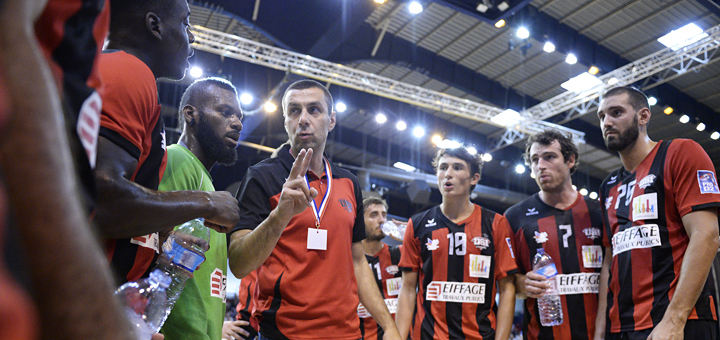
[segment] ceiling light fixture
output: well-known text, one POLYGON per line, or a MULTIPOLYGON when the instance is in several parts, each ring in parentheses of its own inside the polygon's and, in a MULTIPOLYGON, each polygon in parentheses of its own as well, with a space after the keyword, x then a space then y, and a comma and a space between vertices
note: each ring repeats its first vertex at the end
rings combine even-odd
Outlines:
POLYGON ((530 34, 530 33, 527 28, 523 27, 521 27, 517 30, 516 35, 517 37, 521 39, 525 39, 529 38, 530 34))
POLYGON ((572 65, 577 63, 577 57, 573 54, 571 53, 567 55, 565 62, 568 64, 572 65))
POLYGON ((375 118, 376 122, 379 124, 384 124, 387 120, 387 116, 386 116, 382 113, 378 113, 375 118))
POLYGON ((269 113, 275 112, 277 110, 277 106, 273 103, 270 101, 269 101, 264 104, 264 110, 269 113))
POLYGON ((680 122, 684 124, 689 122, 690 119, 688 115, 682 115, 679 120, 680 122))
POLYGON ((544 43, 543 50, 548 53, 550 53, 554 52, 556 48, 554 44, 552 42, 548 41, 544 43))
POLYGON ((524 119, 524 118, 520 116, 519 112, 511 109, 508 109, 491 118, 491 121, 499 125, 503 126, 508 127, 516 125, 524 119))
POLYGON ((680 49, 697 41, 708 36, 708 34, 703 32, 703 30, 694 23, 690 23, 659 38, 658 41, 659 42, 675 51, 680 49))
POLYGON ((240 100, 243 105, 248 105, 252 103, 253 101, 253 96, 248 93, 242 93, 240 97, 240 100))
POLYGON ((346 104, 345 104, 342 102, 338 102, 336 105, 336 112, 341 113, 345 112, 347 108, 346 104))
POLYGON ((594 75, 598 74, 599 72, 599 68, 595 66, 591 66, 588 71, 589 74, 594 75))
POLYGON ((397 162, 393 164, 393 166, 402 170, 409 171, 407 172, 412 172, 416 170, 416 168, 412 166, 402 162, 397 162))
POLYGON ((411 14, 415 15, 421 13, 423 10, 423 5, 416 1, 412 1, 408 6, 408 10, 411 14))
POLYGON ((190 69, 190 73, 191 77, 196 78, 198 78, 202 76, 203 75, 203 71, 202 68, 195 66, 194 66, 190 69))
POLYGON ((580 93, 593 88, 597 86, 602 85, 602 81, 596 77, 586 72, 585 72, 561 84, 561 87, 565 89, 576 93, 580 93))
POLYGON ((501 28, 505 26, 506 25, 506 21, 503 19, 498 20, 495 24, 494 24, 496 28, 501 28))
POLYGON ((671 106, 667 106, 663 111, 666 115, 670 115, 671 114, 675 111, 674 110, 671 106))

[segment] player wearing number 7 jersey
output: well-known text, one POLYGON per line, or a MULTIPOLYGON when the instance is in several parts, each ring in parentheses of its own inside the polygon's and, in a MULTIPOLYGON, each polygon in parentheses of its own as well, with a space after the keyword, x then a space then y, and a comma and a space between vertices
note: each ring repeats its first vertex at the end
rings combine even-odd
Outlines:
POLYGON ((480 179, 482 163, 478 155, 472 155, 463 147, 449 149, 440 149, 434 161, 439 189, 443 199, 441 205, 413 216, 408 224, 401 253, 400 268, 403 272, 403 281, 398 303, 398 312, 396 318, 401 337, 405 339, 410 331, 412 339, 508 339, 513 317, 515 297, 514 275, 517 269, 512 248, 512 233, 505 217, 471 202, 468 196, 480 179), (496 291, 500 293, 499 304, 495 306, 496 291), (417 312, 413 323, 412 317, 417 302, 417 312))
POLYGON ((508 209, 505 214, 515 235, 518 267, 521 273, 516 276, 516 286, 519 296, 525 297, 523 331, 525 339, 556 340, 560 339, 575 340, 592 339, 594 335, 598 301, 598 284, 604 249, 602 245, 602 218, 598 201, 581 195, 572 187, 571 175, 578 166, 578 151, 570 137, 555 130, 547 130, 530 137, 526 143, 525 160, 535 176, 540 192, 508 209), (532 272, 532 260, 539 247, 554 259, 558 272, 555 280, 562 302, 564 321, 561 325, 550 327, 540 325, 537 299, 548 286, 544 276, 532 272))

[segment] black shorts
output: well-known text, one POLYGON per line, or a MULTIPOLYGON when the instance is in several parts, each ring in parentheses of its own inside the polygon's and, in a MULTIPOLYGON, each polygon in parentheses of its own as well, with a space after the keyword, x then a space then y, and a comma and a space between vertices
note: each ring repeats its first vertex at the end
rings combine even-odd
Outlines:
MULTIPOLYGON (((713 340, 718 339, 717 334, 718 323, 716 321, 700 320, 688 320, 684 330, 684 339, 690 340, 699 339, 703 339, 713 340)), ((646 340, 652 331, 654 329, 647 329, 645 330, 615 333, 606 333, 605 340, 646 340)))

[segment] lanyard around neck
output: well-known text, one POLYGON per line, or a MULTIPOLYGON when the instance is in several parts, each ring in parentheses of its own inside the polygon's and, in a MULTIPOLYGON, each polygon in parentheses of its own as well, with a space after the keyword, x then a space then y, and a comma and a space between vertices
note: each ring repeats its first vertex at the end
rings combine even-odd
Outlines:
MULTIPOLYGON (((326 210, 329 199, 332 186, 332 176, 331 169, 327 160, 323 156, 323 159, 328 185, 327 189, 324 195, 319 208, 317 206, 314 199, 311 201, 312 209, 316 222, 316 228, 319 228, 321 219, 322 219, 326 210)), ((309 190, 310 187, 309 181, 306 173, 305 175, 305 180, 309 190)))

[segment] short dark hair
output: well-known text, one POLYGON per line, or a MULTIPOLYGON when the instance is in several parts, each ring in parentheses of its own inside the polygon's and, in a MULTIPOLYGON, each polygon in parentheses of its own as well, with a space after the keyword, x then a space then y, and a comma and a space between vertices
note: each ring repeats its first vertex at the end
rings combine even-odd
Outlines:
POLYGON ((623 94, 628 94, 630 104, 636 112, 637 111, 643 108, 649 108, 648 98, 643 92, 636 88, 631 86, 623 86, 619 87, 616 87, 609 90, 602 96, 605 98, 623 94))
MULTIPOLYGON (((480 154, 478 153, 473 154, 469 152, 467 148, 463 146, 452 148, 441 148, 436 154, 432 162, 432 165, 436 173, 439 163, 440 158, 444 156, 448 156, 458 158, 463 160, 469 165, 470 169, 470 175, 472 176, 476 173, 482 176, 482 168, 484 164, 480 154)), ((475 189, 475 184, 470 187, 471 192, 475 189)))
POLYGON ((372 197, 368 197, 363 200, 363 206, 364 212, 368 207, 372 205, 383 205, 387 211, 388 207, 388 203, 383 199, 378 197, 370 196, 372 197))
POLYGON ((145 30, 145 15, 149 12, 153 12, 162 17, 167 11, 172 9, 174 5, 178 0, 112 0, 110 3, 110 32, 119 31, 131 31, 135 32, 140 29, 145 30))
POLYGON ((579 163, 579 154, 578 149, 572 139, 572 134, 565 134, 555 129, 547 129, 539 133, 534 134, 528 138, 525 144, 525 152, 523 156, 526 165, 530 166, 531 160, 530 150, 533 144, 537 143, 544 146, 548 146, 557 140, 560 145, 561 153, 565 162, 567 162, 570 156, 574 156, 575 162, 574 166, 570 170, 571 175, 577 170, 579 163))
POLYGON ((283 95, 281 104, 283 107, 283 111, 285 111, 286 105, 286 98, 289 91, 294 90, 301 90, 313 88, 317 88, 323 91, 328 110, 328 114, 334 111, 333 102, 332 96, 326 87, 320 83, 314 80, 310 79, 304 79, 295 82, 288 86, 283 95))
POLYGON ((236 98, 238 94, 236 88, 232 83, 225 79, 217 77, 209 77, 196 80, 186 89, 181 98, 178 113, 178 127, 184 130, 184 119, 183 108, 187 105, 191 105, 197 108, 200 108, 208 98, 205 95, 210 87, 215 87, 227 90, 233 92, 236 98))

